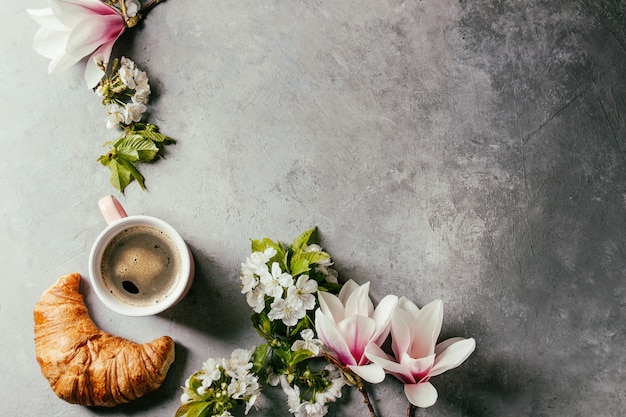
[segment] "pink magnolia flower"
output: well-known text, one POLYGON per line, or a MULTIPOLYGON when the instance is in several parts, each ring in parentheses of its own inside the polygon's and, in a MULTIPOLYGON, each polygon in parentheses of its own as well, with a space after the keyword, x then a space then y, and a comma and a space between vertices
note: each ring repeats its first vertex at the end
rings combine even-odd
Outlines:
POLYGON ((366 354, 372 362, 379 365, 404 383, 404 391, 410 403, 418 407, 430 407, 436 402, 438 394, 429 379, 461 364, 475 350, 475 342, 473 338, 466 339, 458 337, 449 339, 440 343, 436 344, 441 328, 443 316, 443 305, 441 300, 437 300, 420 309, 407 299, 402 296, 392 317, 391 324, 392 348, 395 358, 387 355, 378 345, 367 345, 366 354))
POLYGON ((315 325, 318 336, 328 348, 334 352, 334 357, 343 365, 368 382, 377 383, 382 381, 386 375, 380 365, 370 363, 365 354, 366 346, 371 344, 378 346, 383 343, 389 333, 391 316, 398 301, 397 296, 389 295, 383 298, 375 309, 369 297, 369 282, 360 286, 350 279, 345 283, 337 296, 326 292, 318 292, 320 307, 316 310, 315 325))
POLYGON ((30 16, 41 26, 35 36, 33 43, 34 50, 43 56, 51 59, 47 70, 51 74, 64 70, 75 64, 86 56, 92 54, 85 68, 85 80, 89 88, 95 87, 104 74, 95 61, 101 61, 106 66, 109 60, 114 43, 125 30, 126 26, 124 18, 118 10, 99 0, 49 0, 50 8, 26 10, 30 16))

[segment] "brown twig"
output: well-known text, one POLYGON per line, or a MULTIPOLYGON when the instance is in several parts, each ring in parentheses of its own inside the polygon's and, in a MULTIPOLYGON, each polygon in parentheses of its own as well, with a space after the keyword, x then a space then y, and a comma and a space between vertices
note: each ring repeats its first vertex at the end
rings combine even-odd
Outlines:
POLYGON ((412 405, 409 401, 407 409, 407 417, 411 417, 412 408, 414 407, 412 405))
POLYGON ((376 417, 376 414, 372 404, 369 398, 369 396, 362 381, 358 381, 360 382, 357 385, 357 389, 361 392, 364 398, 364 402, 365 402, 369 410, 370 414, 371 417, 376 417))

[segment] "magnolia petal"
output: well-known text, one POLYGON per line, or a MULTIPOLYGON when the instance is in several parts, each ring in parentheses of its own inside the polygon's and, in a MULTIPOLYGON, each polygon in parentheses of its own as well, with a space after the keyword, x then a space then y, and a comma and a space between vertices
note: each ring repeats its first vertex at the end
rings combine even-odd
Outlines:
POLYGON ((377 345, 371 342, 366 348, 365 352, 366 356, 371 362, 380 366, 386 371, 394 376, 404 383, 414 384, 416 382, 407 367, 400 364, 387 354, 377 345))
POLYGON ((434 353, 434 349, 441 329, 443 318, 443 304, 441 300, 435 300, 422 308, 412 324, 411 325, 413 337, 412 345, 409 354, 413 358, 428 356, 434 353))
POLYGON ((356 366, 354 365, 348 366, 349 369, 356 374, 366 381, 372 383, 378 383, 382 382, 385 378, 385 373, 382 367, 376 364, 372 363, 372 364, 356 366))
POLYGON ((342 334, 338 331, 333 322, 322 313, 319 308, 316 312, 315 323, 316 331, 320 340, 322 340, 325 345, 335 353, 339 362, 345 365, 355 365, 357 364, 342 334))
POLYGON ((413 320, 415 320, 420 310, 415 304, 405 297, 403 295, 398 301, 398 307, 396 308, 404 310, 410 314, 413 320))
POLYGON ((352 356, 356 361, 355 365, 363 365, 367 363, 367 360, 364 355, 365 349, 368 343, 370 343, 374 334, 376 326, 374 321, 371 318, 360 315, 356 315, 347 318, 338 323, 336 328, 346 342, 352 356))
POLYGON ((391 328, 391 320, 398 301, 398 297, 394 295, 387 295, 378 304, 372 316, 376 324, 376 333, 374 336, 374 340, 376 344, 381 345, 387 337, 391 328))
POLYGON ((338 297, 341 301, 344 306, 349 296, 355 291, 359 288, 359 286, 356 282, 351 279, 349 279, 341 288, 338 297))
POLYGON ((100 16, 115 15, 122 16, 111 7, 101 0, 49 0, 50 7, 54 13, 62 23, 69 27, 73 28, 88 16, 100 16))
POLYGON ((437 392, 433 385, 429 382, 423 382, 425 383, 411 384, 404 384, 404 390, 405 394, 410 403, 418 407, 425 408, 434 405, 438 397, 437 392))
POLYGON ((338 297, 332 294, 325 291, 318 291, 318 298, 320 306, 319 310, 335 325, 339 321, 343 320, 344 316, 344 307, 342 303, 338 297))
POLYGON ((344 303, 345 307, 345 313, 346 317, 357 315, 362 315, 368 317, 370 317, 373 310, 373 305, 369 297, 369 293, 370 283, 368 282, 358 287, 354 292, 352 292, 344 303))
POLYGON ((59 20, 53 13, 51 8, 45 8, 43 9, 28 9, 26 10, 30 17, 43 28, 44 28, 56 31, 69 31, 70 29, 59 21, 59 20))
POLYGON ((391 318, 391 335, 392 333, 391 344, 392 350, 397 358, 400 358, 404 353, 409 352, 413 339, 413 330, 410 325, 412 322, 412 318, 404 309, 397 308, 394 312, 391 318))
POLYGON ((435 362, 436 358, 435 354, 420 358, 413 358, 406 354, 399 358, 399 361, 404 368, 413 376, 414 381, 418 383, 426 378, 430 376, 430 371, 433 366, 435 362))
POLYGON ((114 42, 121 34, 124 30, 124 23, 122 19, 119 15, 112 15, 108 16, 101 16, 85 19, 76 26, 69 37, 66 48, 66 52, 70 55, 81 58, 86 56, 102 45, 108 42, 114 42))
POLYGON ((85 69, 84 78, 88 88, 92 88, 96 86, 100 81, 104 75, 104 71, 99 67, 96 61, 95 57, 100 55, 103 59, 103 63, 105 68, 106 68, 109 61, 113 46, 115 42, 108 42, 97 49, 90 57, 87 62, 85 69))
POLYGON ((69 31, 56 31, 41 27, 36 33, 32 45, 34 50, 39 54, 49 59, 53 59, 65 54, 65 46, 69 37, 70 33, 69 31))
POLYGON ((434 366, 429 373, 429 376, 436 376, 446 371, 457 367, 464 362, 475 349, 475 340, 472 338, 458 340, 456 337, 453 342, 441 342, 446 344, 445 347, 440 354, 436 357, 434 366))

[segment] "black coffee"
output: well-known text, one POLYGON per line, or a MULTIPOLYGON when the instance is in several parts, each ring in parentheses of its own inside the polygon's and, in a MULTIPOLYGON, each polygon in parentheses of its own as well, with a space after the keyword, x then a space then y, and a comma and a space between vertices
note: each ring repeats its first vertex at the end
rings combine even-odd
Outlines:
POLYGON ((166 298, 178 280, 181 272, 181 260, 177 247, 170 237, 160 230, 151 226, 142 225, 130 227, 124 230, 111 240, 104 251, 101 266, 101 272, 105 286, 114 296, 124 303, 136 306, 148 306, 160 302, 166 298))

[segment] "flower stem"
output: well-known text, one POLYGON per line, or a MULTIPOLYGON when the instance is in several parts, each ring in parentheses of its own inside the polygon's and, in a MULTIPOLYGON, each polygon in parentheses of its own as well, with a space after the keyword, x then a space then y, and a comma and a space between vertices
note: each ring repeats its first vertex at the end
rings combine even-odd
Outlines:
POLYGON ((371 402, 369 398, 369 396, 362 381, 358 381, 360 382, 357 385, 357 389, 361 392, 364 398, 364 402, 365 402, 369 410, 370 414, 371 417, 377 417, 375 411, 371 402))
POLYGON ((363 381, 359 376, 354 374, 349 368, 345 366, 341 363, 334 357, 328 353, 324 353, 324 357, 326 358, 328 362, 335 366, 343 373, 345 378, 349 385, 354 385, 363 396, 366 404, 370 413, 370 417, 377 417, 377 416, 372 403, 370 400, 363 381))
POLYGON ((407 417, 411 417, 412 405, 409 401, 407 409, 407 417))

